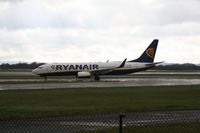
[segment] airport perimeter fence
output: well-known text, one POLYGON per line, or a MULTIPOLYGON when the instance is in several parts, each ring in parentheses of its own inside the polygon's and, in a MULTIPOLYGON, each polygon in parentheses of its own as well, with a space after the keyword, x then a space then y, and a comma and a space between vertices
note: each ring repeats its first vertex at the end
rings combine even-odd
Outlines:
POLYGON ((118 114, 104 115, 70 116, 62 116, 58 117, 40 118, 31 119, 15 120, 0 120, 0 133, 200 133, 200 111, 191 111, 189 112, 167 112, 161 113, 157 112, 151 113, 130 113, 118 114))

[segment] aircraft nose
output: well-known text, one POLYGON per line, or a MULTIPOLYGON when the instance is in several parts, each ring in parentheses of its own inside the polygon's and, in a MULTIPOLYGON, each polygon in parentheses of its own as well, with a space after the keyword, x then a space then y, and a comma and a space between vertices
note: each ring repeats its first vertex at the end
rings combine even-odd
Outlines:
POLYGON ((33 73, 37 75, 38 75, 38 73, 37 69, 33 69, 35 70, 32 70, 32 74, 33 73))

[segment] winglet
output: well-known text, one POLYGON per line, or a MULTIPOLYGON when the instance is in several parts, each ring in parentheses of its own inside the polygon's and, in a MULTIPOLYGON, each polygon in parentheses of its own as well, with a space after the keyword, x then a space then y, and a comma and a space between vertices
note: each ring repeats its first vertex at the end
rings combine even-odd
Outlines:
POLYGON ((123 68, 126 62, 127 58, 120 64, 120 66, 116 68, 123 68))

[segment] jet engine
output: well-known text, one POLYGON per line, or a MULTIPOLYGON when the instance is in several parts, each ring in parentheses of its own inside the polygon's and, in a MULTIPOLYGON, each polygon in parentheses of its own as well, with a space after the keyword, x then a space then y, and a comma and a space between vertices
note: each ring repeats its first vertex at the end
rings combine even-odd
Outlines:
POLYGON ((90 78, 91 77, 91 73, 89 72, 78 72, 77 75, 78 78, 90 78))

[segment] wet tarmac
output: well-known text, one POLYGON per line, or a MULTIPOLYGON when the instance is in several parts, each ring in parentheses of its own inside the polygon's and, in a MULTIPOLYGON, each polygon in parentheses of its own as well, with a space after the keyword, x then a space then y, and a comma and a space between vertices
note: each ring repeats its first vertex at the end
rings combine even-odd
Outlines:
POLYGON ((142 86, 163 86, 182 85, 200 85, 200 79, 182 79, 162 78, 115 78, 113 79, 102 79, 102 80, 98 82, 92 81, 79 81, 71 80, 64 82, 59 83, 57 82, 52 82, 44 83, 46 82, 36 83, 13 83, 15 84, 4 83, 6 84, 2 83, 0 85, 0 90, 14 90, 23 89, 21 90, 30 89, 45 89, 64 88, 94 88, 99 87, 97 88, 116 87, 123 87, 142 86))
POLYGON ((0 72, 0 76, 32 76, 35 75, 31 72, 0 72))

